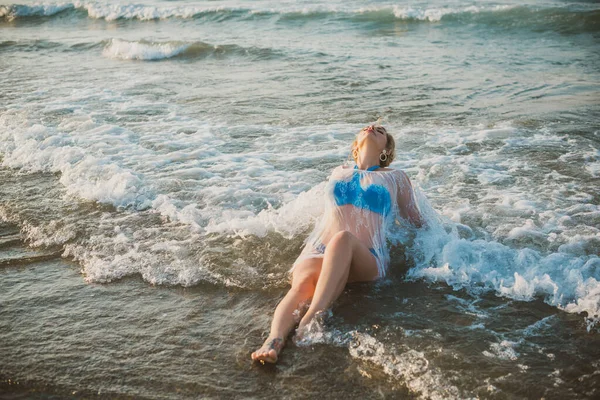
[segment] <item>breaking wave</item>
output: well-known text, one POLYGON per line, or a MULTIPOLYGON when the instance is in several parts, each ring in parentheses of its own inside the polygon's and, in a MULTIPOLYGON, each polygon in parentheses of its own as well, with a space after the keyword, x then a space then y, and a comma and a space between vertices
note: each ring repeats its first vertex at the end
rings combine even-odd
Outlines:
POLYGON ((169 41, 164 42, 136 41, 128 41, 113 38, 107 44, 104 49, 102 54, 106 57, 125 60, 157 60, 173 58, 198 58, 211 56, 218 57, 233 55, 250 56, 262 60, 270 58, 274 56, 276 52, 267 48, 245 48, 234 44, 222 45, 213 45, 199 41, 193 42, 169 41))
POLYGON ((567 33, 584 32, 597 32, 600 28, 600 7, 593 4, 575 4, 562 7, 545 7, 522 5, 518 6, 514 5, 439 7, 376 6, 370 7, 352 8, 341 6, 320 6, 274 9, 276 8, 249 8, 221 6, 213 7, 183 6, 153 6, 138 4, 123 5, 88 1, 74 1, 70 2, 48 2, 31 5, 15 4, 0 6, 0 20, 11 21, 25 19, 54 17, 70 11, 83 18, 102 19, 107 21, 124 20, 135 20, 144 21, 175 18, 182 19, 199 19, 206 18, 220 21, 231 19, 275 18, 284 21, 302 19, 327 19, 346 20, 354 22, 388 22, 469 23, 489 25, 510 29, 523 28, 554 30, 567 33))

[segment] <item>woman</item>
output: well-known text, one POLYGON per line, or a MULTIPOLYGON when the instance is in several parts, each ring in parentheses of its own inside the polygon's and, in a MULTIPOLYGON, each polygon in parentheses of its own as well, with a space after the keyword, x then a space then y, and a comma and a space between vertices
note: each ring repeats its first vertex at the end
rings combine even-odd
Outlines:
POLYGON ((298 333, 303 332, 316 313, 327 309, 342 292, 346 283, 376 280, 385 277, 389 263, 389 252, 386 245, 385 233, 391 225, 397 222, 399 217, 420 228, 424 223, 416 203, 409 178, 403 171, 387 168, 395 157, 395 143, 393 138, 383 127, 370 125, 359 132, 352 145, 352 155, 356 163, 355 167, 339 166, 333 170, 326 189, 326 204, 323 216, 306 241, 306 245, 292 267, 292 287, 276 308, 269 336, 261 348, 251 354, 251 359, 263 362, 275 363, 288 335, 297 322, 295 318, 300 304, 311 301, 308 309, 299 322, 298 333))

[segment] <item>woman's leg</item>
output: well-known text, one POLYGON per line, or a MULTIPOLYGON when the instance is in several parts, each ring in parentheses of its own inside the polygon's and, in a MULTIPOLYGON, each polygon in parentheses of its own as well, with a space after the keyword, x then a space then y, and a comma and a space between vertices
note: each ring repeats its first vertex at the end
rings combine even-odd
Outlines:
POLYGON ((299 263, 294 267, 292 278, 292 286, 286 295, 278 305, 274 314, 269 336, 261 348, 251 354, 251 359, 256 360, 270 362, 275 362, 287 336, 297 322, 294 317, 294 313, 298 308, 299 304, 310 299, 313 295, 321 269, 323 258, 309 258, 299 263))
POLYGON ((317 312, 327 309, 342 292, 347 282, 364 281, 369 281, 377 279, 379 275, 377 261, 373 254, 369 251, 368 247, 348 231, 340 231, 332 237, 327 245, 323 262, 310 307, 299 324, 299 330, 308 324, 317 312))

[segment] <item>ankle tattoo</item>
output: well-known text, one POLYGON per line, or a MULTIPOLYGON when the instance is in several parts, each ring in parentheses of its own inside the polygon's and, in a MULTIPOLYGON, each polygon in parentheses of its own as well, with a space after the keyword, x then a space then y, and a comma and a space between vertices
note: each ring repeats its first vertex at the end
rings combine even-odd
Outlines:
POLYGON ((275 351, 279 353, 283 345, 283 339, 281 338, 274 338, 268 343, 268 347, 275 350, 275 351))

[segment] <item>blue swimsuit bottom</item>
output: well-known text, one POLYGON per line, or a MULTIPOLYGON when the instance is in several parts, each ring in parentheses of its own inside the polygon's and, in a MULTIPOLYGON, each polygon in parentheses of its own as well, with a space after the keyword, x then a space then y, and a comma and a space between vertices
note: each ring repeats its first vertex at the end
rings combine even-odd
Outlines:
MULTIPOLYGON (((316 252, 320 254, 324 254, 326 247, 321 241, 318 246, 315 249, 316 252)), ((378 260, 378 256, 374 248, 369 248, 369 251, 375 256, 376 260, 378 260)))

